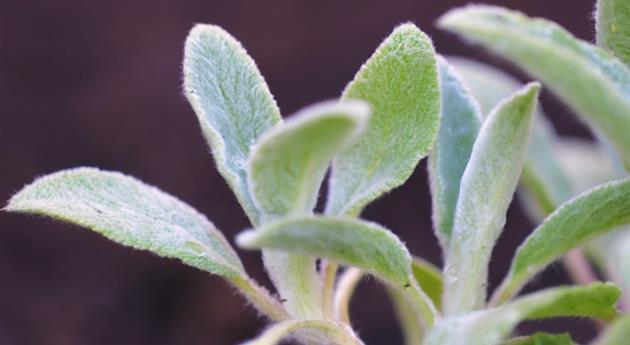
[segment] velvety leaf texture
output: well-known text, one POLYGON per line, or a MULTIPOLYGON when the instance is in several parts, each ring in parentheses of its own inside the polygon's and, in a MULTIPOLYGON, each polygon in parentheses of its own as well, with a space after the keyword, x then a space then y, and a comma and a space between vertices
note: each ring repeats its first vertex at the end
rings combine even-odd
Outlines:
POLYGON ((479 309, 485 302, 488 265, 492 249, 503 228, 507 209, 512 199, 523 165, 534 110, 540 86, 534 82, 498 105, 483 124, 478 137, 474 144, 471 156, 462 178, 460 192, 455 214, 454 227, 445 267, 445 312, 450 315, 479 309))
POLYGON ((630 70, 620 61, 607 52, 588 43, 577 39, 565 30, 553 23, 542 19, 529 18, 520 13, 493 6, 468 6, 450 11, 439 19, 439 26, 459 34, 471 41, 480 44, 505 57, 542 81, 585 120, 608 137, 620 154, 626 167, 630 167, 630 97, 630 70))
POLYGON ((367 222, 345 217, 338 217, 304 216, 287 218, 265 225, 259 229, 243 232, 237 238, 237 243, 242 247, 251 249, 260 248, 275 249, 290 252, 305 254, 338 262, 358 267, 370 273, 405 293, 410 299, 417 303, 418 308, 428 325, 432 324, 436 312, 433 304, 420 288, 412 275, 411 264, 412 259, 404 244, 391 232, 374 223, 367 222))
POLYGON ((264 135, 252 149, 249 165, 251 190, 256 204, 266 217, 272 219, 276 217, 297 214, 310 213, 315 205, 322 180, 334 154, 354 139, 362 132, 367 125, 369 114, 369 107, 361 102, 353 101, 344 103, 328 102, 309 107, 290 118, 290 120, 264 135))
POLYGON ((429 38, 412 24, 405 24, 398 27, 378 48, 371 58, 363 65, 353 81, 345 89, 342 98, 346 100, 355 99, 366 101, 372 108, 372 114, 367 131, 357 142, 337 155, 333 163, 326 211, 330 214, 344 214, 355 215, 360 213, 364 206, 388 191, 404 183, 411 174, 421 158, 427 155, 435 140, 439 126, 440 104, 440 95, 437 66, 433 47, 429 38))
POLYGON ((7 211, 44 215, 82 226, 93 230, 118 243, 138 249, 148 250, 164 257, 178 258, 187 264, 209 272, 231 278, 246 276, 240 260, 223 236, 206 217, 184 203, 154 187, 145 184, 134 178, 115 172, 107 172, 92 168, 77 168, 48 175, 38 179, 13 196, 6 207, 7 211))
POLYGON ((618 58, 626 63, 626 65, 630 64, 630 3, 626 0, 598 0, 596 14, 597 44, 613 52, 618 58))
POLYGON ((587 286, 577 286, 554 288, 538 292, 516 300, 500 307, 469 313, 445 319, 432 330, 425 341, 425 345, 451 345, 472 344, 497 345, 502 343, 503 339, 509 335, 519 322, 526 320, 560 317, 589 317, 610 320, 618 315, 615 305, 620 295, 620 289, 611 283, 594 283, 587 286))
POLYGON ((532 233, 518 249, 513 261, 508 275, 495 295, 496 302, 500 303, 509 299, 518 292, 525 282, 568 251, 585 243, 596 236, 603 234, 619 226, 630 223, 630 180, 627 179, 607 184, 593 189, 567 202, 553 213, 539 226, 532 233))
POLYGON ((292 320, 274 324, 255 339, 241 344, 244 345, 273 345, 280 344, 283 339, 298 337, 303 340, 310 340, 312 344, 321 343, 327 343, 333 340, 334 344, 363 345, 362 341, 354 335, 353 331, 346 325, 334 322, 321 320, 292 320))
POLYGON ((459 193, 461 178, 468 163, 474 142, 480 129, 483 116, 479 105, 455 71, 444 58, 438 57, 442 100, 442 113, 440 126, 436 143, 430 154, 428 167, 433 205, 433 223, 438 237, 444 248, 448 247, 453 225, 455 209, 459 193))
POLYGON ((256 224, 259 220, 260 214, 253 203, 247 183, 247 161, 251 147, 261 135, 281 121, 279 110, 265 82, 252 59, 246 52, 239 42, 219 27, 210 25, 196 25, 190 32, 186 41, 183 69, 185 94, 196 113, 203 133, 211 149, 218 169, 232 189, 252 222, 256 224))

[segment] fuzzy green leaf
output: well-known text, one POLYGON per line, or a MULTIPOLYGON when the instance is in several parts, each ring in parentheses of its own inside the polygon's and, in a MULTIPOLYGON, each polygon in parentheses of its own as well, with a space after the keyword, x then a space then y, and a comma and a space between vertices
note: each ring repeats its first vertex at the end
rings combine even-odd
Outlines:
POLYGON ((281 121, 279 110, 264 80, 252 59, 237 40, 219 27, 210 25, 196 25, 190 32, 186 41, 183 68, 185 93, 196 114, 203 133, 212 151, 218 169, 233 190, 251 221, 256 225, 261 215, 254 205, 247 182, 247 161, 251 147, 262 134, 273 127, 281 121))
POLYGON ((154 187, 145 184, 134 178, 115 172, 107 172, 92 168, 77 168, 54 173, 38 179, 13 196, 6 207, 7 211, 42 215, 69 222, 93 230, 118 243, 138 249, 147 250, 164 257, 177 258, 188 265, 229 278, 237 278, 246 276, 241 262, 227 241, 207 218, 186 204, 154 187))
POLYGON ((442 102, 442 113, 440 126, 436 143, 430 155, 428 168, 430 179, 434 228, 443 248, 447 248, 452 232, 455 209, 459 193, 461 179, 470 157, 473 145, 479 131, 483 117, 479 105, 453 68, 448 63, 444 58, 438 57, 442 102))
POLYGON ((597 345, 622 345, 627 344, 628 340, 630 337, 630 315, 627 315, 617 320, 609 327, 606 330, 603 334, 594 344, 597 345))
POLYGON ((502 303, 514 296, 528 280, 558 258, 570 250, 585 243, 596 236, 601 235, 619 226, 630 223, 630 178, 597 187, 567 202, 552 214, 539 226, 532 233, 518 249, 511 266, 510 271, 499 289, 495 292, 494 303, 502 303))
POLYGON ((519 337, 511 339, 504 343, 504 345, 576 345, 571 338, 569 334, 566 333, 562 334, 551 334, 543 332, 537 332, 530 336, 519 337))
POLYGON ((515 190, 523 165, 531 124, 540 86, 534 83, 527 86, 497 106, 483 124, 473 147, 471 157, 463 175, 449 251, 446 257, 445 278, 445 312, 450 315, 479 309, 485 302, 488 265, 492 249, 502 230, 507 210, 515 190))
POLYGON ((577 286, 554 288, 531 294, 497 308, 483 310, 445 319, 433 329, 425 341, 425 345, 445 345, 478 344, 491 345, 500 344, 505 337, 509 335, 519 322, 526 320, 541 319, 557 317, 591 317, 606 320, 610 320, 618 315, 615 305, 620 295, 620 289, 611 283, 594 283, 587 286, 577 286))
MULTIPOLYGON (((566 172, 557 160, 559 158, 555 151, 558 139, 556 134, 539 107, 535 119, 528 148, 527 157, 521 178, 521 193, 527 211, 539 219, 550 213, 561 203, 569 199, 573 194, 571 182, 566 179, 566 172)), ((486 112, 496 105, 501 99, 518 90, 522 85, 519 81, 507 74, 491 66, 463 58, 449 57, 449 61, 460 74, 475 96, 480 102, 482 109, 486 112)))
POLYGON ((326 102, 304 109, 282 125, 275 128, 263 136, 252 149, 249 164, 250 178, 249 182, 255 202, 266 218, 271 219, 287 215, 311 213, 318 197, 321 182, 334 154, 355 139, 366 128, 370 111, 366 104, 356 101, 349 102, 326 102))
POLYGON ((620 154, 626 167, 630 167, 630 95, 630 70, 621 62, 605 51, 575 37, 554 23, 541 19, 531 19, 520 13, 497 7, 485 6, 470 6, 450 11, 439 19, 439 27, 458 33, 473 42, 480 44, 505 57, 542 81, 584 119, 608 137, 620 154))
POLYGON ((348 326, 340 323, 330 321, 318 320, 292 320, 277 323, 270 327, 257 338, 244 343, 241 345, 275 345, 280 343, 283 339, 293 337, 304 340, 311 341, 310 344, 353 345, 363 345, 363 343, 348 326))
POLYGON ((596 14, 597 41, 598 45, 608 49, 627 65, 630 65, 630 3, 626 0, 598 0, 596 14))
POLYGON ((437 67, 434 50, 430 39, 413 24, 405 24, 398 27, 378 48, 371 58, 363 65, 353 81, 345 89, 342 98, 363 100, 369 103, 373 112, 367 131, 357 142, 336 156, 333 164, 326 210, 328 214, 359 214, 364 206, 388 191, 404 183, 411 174, 421 158, 427 155, 435 140, 439 126, 440 104, 440 94, 437 67))
POLYGON ((263 225, 260 229, 247 231, 238 235, 237 240, 239 246, 250 249, 263 248, 279 250, 310 255, 358 267, 370 273, 406 293, 414 302, 418 303, 426 322, 430 325, 433 321, 435 310, 432 302, 420 289, 413 276, 411 265, 412 259, 404 244, 391 232, 377 224, 346 217, 333 217, 303 216, 282 219, 276 222, 263 225))

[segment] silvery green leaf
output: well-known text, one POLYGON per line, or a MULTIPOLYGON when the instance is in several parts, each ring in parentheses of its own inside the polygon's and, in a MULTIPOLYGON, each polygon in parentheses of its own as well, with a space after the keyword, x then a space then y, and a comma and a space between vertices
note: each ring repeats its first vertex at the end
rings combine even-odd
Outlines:
POLYGON ((322 180, 334 154, 353 141, 367 126, 370 111, 367 105, 358 101, 348 102, 325 102, 306 108, 290 118, 290 120, 263 135, 252 149, 249 161, 249 183, 255 203, 267 219, 271 219, 294 214, 311 213, 317 200, 322 180))
POLYGON ((630 178, 606 184, 595 188, 575 198, 564 204, 539 225, 518 249, 511 266, 509 273, 493 297, 493 303, 503 303, 515 295, 528 280, 566 252, 585 243, 589 240, 622 225, 630 223, 630 178))
POLYGON ((573 187, 575 195, 582 193, 598 185, 622 178, 622 176, 616 172, 613 161, 609 158, 606 152, 602 146, 595 142, 582 139, 574 138, 569 139, 565 138, 556 142, 554 149, 555 155, 573 187))
POLYGON ((279 110, 264 80, 251 57, 247 53, 239 42, 221 28, 210 25, 196 25, 189 34, 186 41, 183 68, 185 93, 197 116, 203 133, 211 149, 218 169, 233 190, 248 216, 254 224, 258 223, 260 214, 254 205, 247 184, 247 161, 251 145, 255 143, 258 137, 281 121, 279 110))
POLYGON ((247 276, 240 260, 224 237, 207 218, 188 205, 154 187, 147 185, 136 179, 116 172, 103 171, 93 168, 76 168, 51 174, 38 179, 13 196, 6 207, 6 211, 42 215, 69 222, 92 230, 118 243, 138 249, 150 251, 160 256, 179 259, 186 264, 224 277, 234 285, 261 311, 274 319, 284 319, 286 315, 280 306, 268 296, 267 292, 256 284, 247 276))
POLYGON ((299 339, 311 341, 312 344, 353 345, 363 345, 363 343, 354 333, 351 328, 344 324, 330 321, 320 320, 291 320, 274 324, 266 330, 256 339, 245 342, 241 345, 274 345, 278 344, 284 339, 293 337, 299 339))
POLYGON ((627 344, 628 340, 630 337, 630 314, 625 316, 617 320, 610 326, 605 330, 601 337, 594 342, 594 345, 622 345, 627 344))
POLYGON ((526 320, 541 319, 559 317, 590 317, 605 320, 611 320, 618 315, 615 305, 620 295, 620 289, 611 283, 594 283, 587 286, 577 286, 553 288, 531 294, 499 307, 464 314, 444 319, 430 332, 424 345, 447 345, 478 344, 491 345, 500 344, 509 335, 519 322, 526 320))
MULTIPOLYGON (((249 185, 255 204, 262 214, 263 221, 268 221, 275 218, 290 215, 311 213, 317 199, 321 183, 333 155, 359 135, 366 126, 369 114, 369 106, 356 100, 349 102, 324 102, 304 109, 284 123, 264 134, 252 149, 249 161, 249 185)), ((292 315, 308 318, 318 318, 322 316, 320 283, 314 259, 300 255, 265 251, 264 260, 268 272, 287 308, 292 315)))
POLYGON ((436 313, 434 305, 419 287, 413 276, 411 265, 411 256, 402 242, 391 232, 377 224, 346 217, 301 216, 285 218, 273 223, 265 224, 258 229, 244 232, 238 235, 237 242, 240 246, 248 249, 265 248, 309 255, 358 267, 374 275, 397 289, 403 291, 417 306, 428 325, 432 324, 436 313))
POLYGON ((445 287, 444 310, 447 315, 451 315, 478 309, 485 303, 488 266, 492 249, 503 227, 507 210, 513 196, 523 165, 534 110, 540 85, 532 83, 498 105, 485 121, 474 144, 470 159, 463 175, 455 215, 454 225, 444 273, 445 287))
MULTIPOLYGON (((557 160, 559 158, 555 148, 559 139, 553 128, 539 107, 536 114, 527 153, 527 157, 521 178, 521 187, 520 192, 528 212, 536 219, 540 219, 552 211, 561 203, 569 199, 573 194, 573 187, 566 177, 566 172, 557 160)), ((449 61, 460 74, 486 112, 496 105, 500 99, 519 89, 522 85, 519 81, 507 74, 489 65, 459 57, 448 57, 449 61)))
POLYGON ((119 173, 103 171, 93 168, 77 168, 54 173, 38 179, 13 196, 6 207, 6 211, 45 215, 91 229, 118 243, 138 249, 148 250, 164 257, 178 258, 187 264, 211 273, 231 278, 245 275, 241 261, 224 237, 207 218, 186 204, 154 187, 147 185, 136 179, 119 173))
POLYGON ((453 10, 441 17, 438 23, 440 27, 457 33, 471 41, 482 45, 507 58, 543 82, 585 120, 610 139, 619 153, 626 167, 630 166, 630 70, 621 62, 607 52, 588 43, 577 39, 556 24, 542 19, 532 19, 520 13, 493 6, 469 6, 453 10))
POLYGON ((342 98, 346 100, 355 99, 366 101, 372 107, 372 114, 367 131, 357 142, 337 155, 333 163, 326 211, 330 214, 344 214, 355 215, 360 213, 364 206, 388 191, 404 183, 411 174, 421 158, 427 155, 435 140, 439 126, 440 104, 440 94, 437 67, 434 50, 430 39, 413 24, 405 24, 398 27, 378 48, 369 60, 363 65, 353 81, 345 89, 342 98))
POLYGON ((630 64, 630 2, 623 0, 597 0, 596 16, 597 40, 598 45, 610 50, 617 57, 628 65, 630 64))
POLYGON ((473 145, 479 131, 483 117, 479 105, 453 68, 448 63, 444 58, 438 57, 438 63, 439 67, 442 102, 442 113, 438 135, 435 145, 429 156, 428 168, 432 198, 433 221, 436 234, 445 250, 450 240, 453 225, 455 209, 459 193, 461 178, 468 163, 473 145))
POLYGON ((553 334, 542 332, 537 332, 532 335, 514 338, 508 340, 502 345, 577 345, 571 338, 568 333, 560 334, 553 334))

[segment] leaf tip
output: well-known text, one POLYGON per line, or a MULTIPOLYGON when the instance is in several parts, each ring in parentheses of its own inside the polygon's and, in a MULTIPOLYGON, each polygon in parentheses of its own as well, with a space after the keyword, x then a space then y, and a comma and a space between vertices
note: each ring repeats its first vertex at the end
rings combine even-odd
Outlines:
POLYGON ((235 239, 235 243, 241 248, 246 249, 257 249, 257 241, 258 237, 257 231, 249 229, 251 230, 246 230, 238 234, 235 239))

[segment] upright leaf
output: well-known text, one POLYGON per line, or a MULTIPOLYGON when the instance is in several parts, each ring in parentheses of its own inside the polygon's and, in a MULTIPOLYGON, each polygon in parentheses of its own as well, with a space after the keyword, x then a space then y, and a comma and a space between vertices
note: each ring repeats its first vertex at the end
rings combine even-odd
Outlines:
POLYGON ((459 197, 456 209, 453 231, 444 273, 445 279, 445 312, 450 315, 477 310, 485 303, 488 266, 492 249, 504 226, 506 213, 516 187, 524 161, 528 138, 539 89, 539 84, 530 84, 513 96, 497 106, 483 124, 473 147, 470 160, 462 178, 459 197))
MULTIPOLYGON (((261 212, 264 221, 289 215, 311 213, 317 199, 321 183, 333 155, 357 136, 367 125, 369 107, 361 102, 354 101, 345 103, 327 102, 307 108, 295 115, 288 121, 263 135, 252 149, 249 161, 249 184, 256 206, 261 212)), ((265 251, 263 255, 266 268, 289 312, 296 317, 313 318, 322 318, 320 282, 316 269, 316 264, 313 258, 286 253, 265 251)))
POLYGON ((594 283, 587 286, 577 286, 554 288, 531 294, 500 307, 465 314, 445 319, 432 330, 425 341, 425 345, 449 345, 472 344, 497 345, 516 327, 519 322, 526 320, 541 319, 557 317, 590 317, 605 320, 611 320, 618 315, 615 305, 620 295, 620 289, 611 283, 594 283))
POLYGON ((428 171, 429 171, 432 200, 433 220, 436 233, 443 247, 447 249, 452 232, 455 209, 459 193, 461 179, 467 164, 483 118, 479 105, 453 68, 448 63, 445 58, 438 58, 442 101, 442 113, 440 126, 436 143, 429 157, 428 171))
POLYGON ((431 301, 420 289, 412 275, 411 264, 412 259, 404 245, 394 234, 376 224, 345 217, 327 217, 304 216, 283 219, 263 226, 257 230, 252 230, 239 234, 236 241, 240 246, 248 249, 265 248, 310 255, 358 267, 374 275, 394 287, 403 291, 418 304, 428 325, 432 324, 436 311, 431 301))
POLYGON ((365 205, 392 189, 402 184, 411 174, 421 158, 425 156, 433 145, 439 127, 440 97, 437 67, 434 50, 430 39, 412 24, 405 24, 398 27, 379 47, 370 59, 363 65, 353 81, 345 89, 342 98, 346 100, 353 99, 363 100, 369 103, 373 112, 367 131, 356 143, 337 155, 333 164, 326 210, 328 214, 359 214, 365 205))
POLYGON ((621 225, 630 223, 630 178, 597 187, 567 202, 553 213, 539 226, 532 233, 518 249, 511 266, 509 273, 493 297, 493 303, 497 304, 507 301, 517 293, 528 280, 543 269, 549 264, 571 249, 581 245, 594 237, 605 233, 621 225))
MULTIPOLYGON (((542 112, 542 108, 538 107, 528 147, 527 157, 521 178, 521 191, 528 212, 537 214, 535 218, 539 219, 551 212, 561 203, 569 199, 573 194, 573 187, 566 177, 567 170, 557 161, 560 155, 556 151, 559 140, 551 125, 542 112)), ((521 83, 509 75, 491 66, 471 60, 455 57, 449 57, 449 61, 460 74, 475 96, 480 102, 482 108, 486 113, 503 98, 522 87, 521 83)))
POLYGON ((260 214, 253 203, 247 182, 247 161, 251 145, 255 143, 259 136, 281 121, 279 110, 265 82, 252 59, 246 52, 239 42, 219 27, 210 25, 196 25, 190 32, 186 41, 183 68, 185 94, 195 111, 203 133, 212 151, 218 169, 232 189, 252 222, 256 224, 259 220, 260 214))
POLYGON ((249 182, 255 202, 266 218, 274 218, 294 214, 311 213, 318 197, 321 182, 334 154, 355 139, 367 125, 369 113, 369 107, 360 101, 342 102, 327 102, 306 108, 294 116, 287 122, 264 135, 252 149, 249 164, 250 177, 249 182))
POLYGON ((622 63, 606 52, 584 41, 578 40, 565 30, 553 23, 542 19, 532 19, 516 12, 497 7, 485 6, 470 6, 450 11, 439 19, 439 27, 458 33, 473 42, 480 44, 507 58, 542 81, 584 119, 609 138, 619 152, 626 167, 630 167, 630 77, 630 70, 622 63))
POLYGON ((256 339, 245 342, 241 345, 274 345, 279 344, 284 338, 296 337, 300 339, 304 339, 311 340, 313 344, 318 343, 322 344, 326 343, 344 345, 363 345, 363 343, 354 333, 349 327, 343 324, 329 321, 319 320, 292 320, 274 324, 256 339))
POLYGON ((617 57, 628 65, 630 64, 630 2, 623 0, 597 0, 596 16, 597 40, 598 45, 603 47, 613 52, 617 57))

